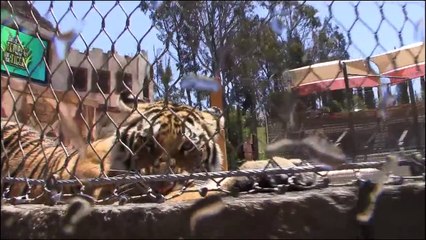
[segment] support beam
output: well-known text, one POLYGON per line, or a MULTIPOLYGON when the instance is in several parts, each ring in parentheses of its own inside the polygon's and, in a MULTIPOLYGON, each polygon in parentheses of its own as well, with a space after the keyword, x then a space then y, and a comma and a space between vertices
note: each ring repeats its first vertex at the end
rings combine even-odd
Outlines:
MULTIPOLYGON (((221 112, 224 112, 223 101, 223 85, 222 85, 220 77, 216 77, 215 79, 220 85, 219 91, 215 92, 211 92, 210 97, 211 106, 213 106, 217 107, 223 111, 221 112)), ((220 135, 218 139, 218 143, 221 149, 223 156, 223 170, 227 171, 228 169, 228 163, 226 150, 226 146, 225 129, 221 129, 220 131, 220 135)), ((225 124, 227 124, 226 121, 225 124)))
POLYGON ((350 88, 348 75, 346 65, 343 61, 342 66, 345 84, 345 94, 349 109, 348 114, 348 125, 352 142, 352 150, 353 158, 354 160, 357 153, 357 151, 356 140, 355 135, 353 117, 352 109, 353 107, 353 100, 350 93, 351 89, 350 88))
POLYGON ((408 84, 410 101, 412 113, 413 121, 413 128, 415 136, 416 142, 416 146, 417 148, 421 148, 420 132, 419 131, 420 129, 418 121, 418 113, 417 108, 414 91, 413 87, 412 80, 408 80, 408 84))

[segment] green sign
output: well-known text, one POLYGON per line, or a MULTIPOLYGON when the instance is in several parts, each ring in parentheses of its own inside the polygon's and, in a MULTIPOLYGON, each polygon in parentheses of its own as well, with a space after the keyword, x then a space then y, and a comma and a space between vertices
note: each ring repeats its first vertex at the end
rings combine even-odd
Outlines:
POLYGON ((16 76, 29 77, 33 80, 46 83, 46 66, 44 60, 45 53, 47 52, 48 46, 48 42, 45 40, 41 40, 38 38, 21 32, 9 27, 1 25, 1 68, 2 72, 6 72, 6 69, 11 74, 16 76), (43 46, 43 44, 46 48, 46 51, 43 46))

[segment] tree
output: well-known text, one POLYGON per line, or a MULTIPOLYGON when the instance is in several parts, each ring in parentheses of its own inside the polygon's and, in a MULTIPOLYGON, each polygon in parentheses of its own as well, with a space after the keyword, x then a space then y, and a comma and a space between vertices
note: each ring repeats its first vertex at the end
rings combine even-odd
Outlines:
POLYGON ((339 26, 333 26, 330 22, 330 18, 326 18, 323 23, 321 28, 313 32, 313 42, 312 46, 308 50, 308 55, 312 62, 308 64, 336 60, 342 60, 349 59, 349 55, 346 49, 347 48, 347 44, 343 34, 339 30, 339 26))
MULTIPOLYGON (((286 37, 282 42, 286 50, 283 57, 285 65, 280 70, 292 69, 316 63, 340 59, 348 59, 350 54, 346 51, 347 45, 344 36, 340 31, 338 27, 331 24, 329 18, 325 19, 322 24, 316 15, 317 10, 311 6, 293 1, 280 3, 271 1, 263 4, 269 9, 275 9, 275 12, 281 12, 277 16, 280 25, 284 28, 286 37)), ((299 99, 305 106, 313 109, 317 109, 316 102, 320 96, 324 106, 328 105, 333 95, 339 98, 337 100, 343 104, 344 98, 344 90, 328 92, 302 97, 299 99)), ((283 86, 280 88, 274 88, 275 95, 282 94, 284 99, 289 86, 283 86)), ((282 76, 278 81, 289 83, 282 76)))
MULTIPOLYGON (((261 113, 266 113, 266 117, 270 117, 273 101, 278 101, 280 93, 284 99, 290 87, 290 80, 283 72, 290 69, 300 67, 309 63, 326 59, 347 57, 345 38, 340 34, 338 29, 330 24, 322 24, 316 15, 317 10, 309 5, 294 1, 286 2, 264 1, 257 2, 245 1, 229 1, 225 2, 213 1, 179 1, 175 2, 164 2, 157 11, 150 14, 160 32, 159 39, 169 44, 171 52, 176 53, 177 80, 184 74, 190 72, 198 73, 210 76, 220 76, 224 87, 225 121, 236 126, 231 129, 238 133, 228 132, 228 136, 232 136, 232 145, 243 141, 242 136, 243 128, 247 127, 252 134, 256 134, 258 125, 261 120, 261 113), (270 10, 266 17, 261 17, 253 11, 257 7, 262 7, 270 10), (274 24, 280 22, 285 32, 280 34, 274 24), (328 43, 319 42, 327 37, 328 43), (322 44, 320 50, 316 44, 322 44), (276 99, 272 101, 272 92, 276 99)), ((207 95, 187 91, 187 96, 191 105, 191 95, 196 95, 197 102, 203 101, 207 95)), ((175 92, 180 89, 170 89, 175 92)), ((294 105, 290 104, 289 109, 294 105)))
POLYGON ((174 102, 179 103, 183 103, 183 92, 178 89, 176 85, 172 85, 173 74, 172 71, 170 64, 170 59, 169 59, 165 68, 164 69, 163 62, 161 61, 159 62, 156 67, 157 83, 154 85, 156 89, 154 90, 157 92, 163 92, 165 93, 163 97, 161 96, 156 96, 157 98, 160 97, 161 99, 165 99, 174 102))
MULTIPOLYGON (((308 51, 309 59, 313 59, 308 64, 312 64, 320 62, 325 62, 335 60, 342 60, 349 59, 349 55, 346 49, 347 45, 343 34, 339 30, 338 26, 333 26, 330 22, 330 18, 326 18, 323 23, 322 28, 313 34, 313 40, 314 44, 312 46, 308 51)), ((340 104, 344 104, 345 99, 345 89, 340 90, 335 90, 330 93, 322 94, 321 93, 323 106, 330 107, 330 104, 333 104, 331 98, 340 104)), ((310 103, 311 106, 314 103, 310 103)), ((352 94, 349 96, 352 97, 352 94)))
MULTIPOLYGON (((229 1, 230 2, 207 1, 179 1, 175 2, 164 2, 161 7, 151 16, 158 24, 161 40, 165 40, 169 36, 173 37, 169 39, 171 45, 177 53, 177 68, 181 76, 182 75, 189 72, 199 73, 210 76, 220 76, 221 72, 221 68, 222 52, 231 40, 239 24, 238 19, 250 10, 246 8, 251 7, 251 2, 229 1)), ((202 96, 199 94, 197 101, 201 100, 202 96)))

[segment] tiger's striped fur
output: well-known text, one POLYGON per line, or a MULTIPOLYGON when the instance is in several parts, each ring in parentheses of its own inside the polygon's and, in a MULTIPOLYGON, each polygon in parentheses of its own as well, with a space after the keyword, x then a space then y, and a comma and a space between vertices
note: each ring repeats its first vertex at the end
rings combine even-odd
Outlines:
MULTIPOLYGON (((145 168, 147 174, 157 174, 190 172, 209 171, 218 171, 222 170, 223 159, 221 151, 216 141, 217 141, 219 130, 224 127, 224 120, 219 109, 208 109, 211 111, 201 111, 186 105, 170 103, 167 104, 163 101, 159 101, 154 104, 148 103, 138 103, 136 112, 126 105, 122 105, 121 109, 132 113, 129 118, 127 128, 122 133, 120 139, 127 145, 133 145, 133 149, 137 149, 138 142, 144 142, 146 147, 142 148, 143 153, 138 155, 149 155, 149 165, 152 167, 140 166, 136 166, 135 169, 145 168), (142 141, 135 140, 134 136, 142 136, 142 141), (154 136, 154 138, 143 138, 146 136, 154 136)), ((113 169, 125 169, 132 168, 132 162, 131 153, 126 149, 122 148, 114 152, 124 155, 128 155, 121 161, 114 161, 113 169)), ((166 194, 175 189, 181 188, 181 184, 165 182, 157 182, 150 184, 154 189, 163 194, 166 194)), ((120 104, 125 104, 123 100, 120 104)))
MULTIPOLYGON (((1 123, 1 154, 2 176, 30 178, 31 179, 45 179, 55 173, 59 175, 61 179, 71 179, 71 173, 78 173, 75 175, 79 178, 79 174, 85 166, 78 163, 80 159, 76 151, 69 154, 53 140, 47 137, 40 139, 40 133, 30 127, 2 118, 1 123)), ((2 183, 2 192, 10 187, 6 197, 12 197, 20 196, 26 193, 28 189, 27 184, 14 184, 11 186, 2 183)), ((40 195, 43 190, 41 186, 36 186, 31 192, 33 197, 40 195)))
MULTIPOLYGON (((79 179, 94 178, 102 175, 101 162, 106 175, 113 176, 131 170, 146 174, 152 174, 165 173, 165 169, 170 169, 175 172, 216 171, 221 170, 223 158, 220 149, 216 142, 218 129, 223 128, 224 121, 211 112, 198 110, 189 106, 164 102, 148 103, 138 103, 136 111, 132 109, 121 98, 119 102, 122 110, 130 114, 129 118, 121 125, 117 134, 96 141, 86 148, 83 155, 75 151, 67 156, 64 149, 51 139, 45 137, 40 142, 40 134, 36 131, 27 126, 19 127, 19 123, 2 121, 1 131, 2 137, 2 176, 34 178, 44 179, 54 173, 58 174, 60 179, 70 179, 75 177, 79 179)), ((97 198, 102 198, 110 196, 113 190, 113 186, 106 186, 99 189, 87 187, 84 192, 97 198)), ((171 192, 176 183, 156 183, 151 185, 154 191, 166 194, 171 192)), ((27 184, 14 184, 10 189, 8 196, 20 196, 28 190, 27 184)), ((30 196, 37 196, 44 190, 40 186, 32 189, 30 196)), ((7 187, 2 185, 2 192, 7 187)), ((71 192, 72 188, 63 190, 71 192)))

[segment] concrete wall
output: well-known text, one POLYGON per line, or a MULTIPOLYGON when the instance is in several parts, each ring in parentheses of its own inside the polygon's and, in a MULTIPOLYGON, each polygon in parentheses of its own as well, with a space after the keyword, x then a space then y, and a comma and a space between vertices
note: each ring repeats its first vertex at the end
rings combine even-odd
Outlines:
MULTIPOLYGON (((148 59, 147 53, 143 52, 134 59, 130 57, 118 55, 117 53, 112 54, 109 50, 106 54, 100 49, 94 48, 90 51, 88 56, 83 52, 72 49, 67 59, 70 66, 86 68, 87 70, 87 91, 78 91, 79 96, 84 96, 88 93, 88 98, 103 104, 105 101, 101 94, 91 92, 92 82, 97 80, 92 79, 92 72, 96 69, 110 71, 111 75, 110 82, 110 88, 112 95, 108 104, 110 107, 116 107, 116 98, 119 94, 114 90, 116 87, 116 72, 122 70, 126 73, 132 74, 132 92, 135 94, 141 91, 145 81, 150 81, 150 95, 147 96, 139 95, 139 99, 147 98, 152 100, 153 83, 150 78, 150 64, 144 59, 148 59)), ((70 74, 70 70, 66 64, 61 62, 53 55, 52 62, 52 68, 58 70, 52 75, 52 79, 54 88, 62 91, 66 91, 68 86, 68 81, 70 74)))
POLYGON ((369 225, 360 225, 355 219, 358 191, 356 187, 332 187, 324 189, 295 192, 289 192, 283 195, 260 193, 223 198, 225 209, 219 213, 197 221, 194 230, 190 232, 190 220, 197 209, 191 201, 182 203, 140 204, 129 204, 122 206, 97 206, 84 210, 67 210, 67 206, 19 205, 20 206, 2 205, 1 212, 1 237, 6 239, 15 238, 46 238, 50 239, 79 238, 117 239, 196 238, 283 239, 378 239, 386 238, 399 239, 425 239, 425 183, 421 183, 409 183, 398 186, 387 186, 377 202, 374 219, 369 225), (81 216, 78 221, 71 222, 71 216, 81 216), (72 231, 66 232, 66 226, 72 226, 72 231))

